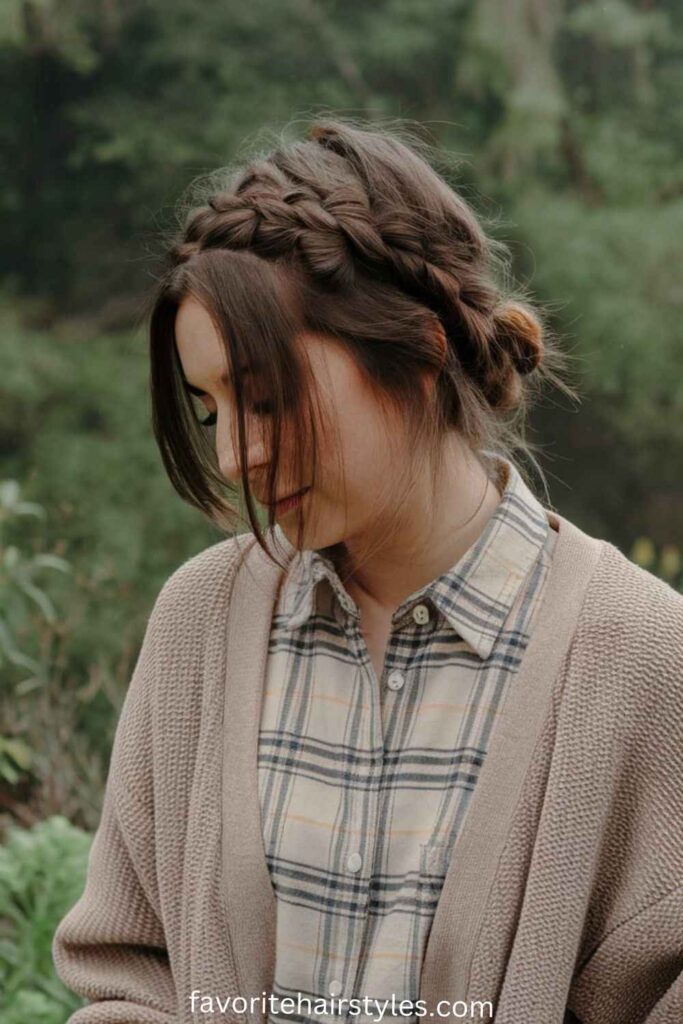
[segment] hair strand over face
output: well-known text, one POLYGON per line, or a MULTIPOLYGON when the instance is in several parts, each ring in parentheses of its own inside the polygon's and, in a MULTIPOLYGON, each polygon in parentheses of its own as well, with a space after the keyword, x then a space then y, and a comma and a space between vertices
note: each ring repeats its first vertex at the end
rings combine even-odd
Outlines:
MULTIPOLYGON (((259 380, 271 399, 274 414, 261 427, 269 456, 267 480, 259 483, 260 495, 270 506, 286 489, 283 482, 315 479, 319 433, 326 425, 300 341, 314 331, 344 346, 365 376, 384 412, 399 415, 405 431, 397 446, 397 472, 376 515, 376 540, 393 535, 404 499, 427 456, 435 489, 447 431, 457 431, 478 458, 486 451, 525 452, 535 464, 532 446, 525 438, 525 417, 531 396, 544 379, 574 395, 561 376, 567 362, 554 343, 539 307, 509 285, 509 249, 486 233, 470 206, 434 168, 427 145, 402 130, 330 118, 309 122, 306 140, 280 138, 244 165, 227 167, 192 185, 182 227, 166 244, 166 266, 151 301, 150 342, 153 428, 169 478, 179 495, 232 532, 244 517, 220 493, 226 488, 204 430, 198 426, 182 377, 175 336, 175 318, 184 298, 193 297, 208 309, 223 344, 236 399, 234 436, 248 523, 262 547, 272 557, 262 532, 248 471, 248 434, 257 424, 246 412, 241 362, 259 363, 259 380), (425 402, 424 375, 434 379, 433 401, 425 402), (292 456, 284 477, 280 465, 282 447, 292 456)), ((304 526, 300 513, 297 546, 301 548, 304 526)), ((266 522, 274 527, 272 506, 266 522)))

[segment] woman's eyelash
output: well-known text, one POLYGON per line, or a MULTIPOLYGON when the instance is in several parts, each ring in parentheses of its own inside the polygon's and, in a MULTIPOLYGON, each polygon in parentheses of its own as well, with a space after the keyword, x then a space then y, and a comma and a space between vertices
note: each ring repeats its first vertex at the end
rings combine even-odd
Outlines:
MULTIPOLYGON (((253 408, 254 412, 258 415, 268 415, 272 413, 273 409, 272 403, 266 400, 264 401, 254 403, 253 408)), ((207 427, 214 426, 217 421, 217 413, 212 411, 205 419, 198 421, 202 427, 207 427)))

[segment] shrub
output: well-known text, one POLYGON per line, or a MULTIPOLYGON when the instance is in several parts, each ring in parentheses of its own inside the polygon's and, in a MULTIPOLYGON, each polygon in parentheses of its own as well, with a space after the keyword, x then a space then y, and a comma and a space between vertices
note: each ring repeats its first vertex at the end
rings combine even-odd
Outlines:
POLYGON ((72 825, 62 815, 55 815, 28 829, 12 826, 8 827, 6 842, 0 850, 0 1019, 7 1024, 62 1024, 74 1010, 83 1005, 83 1001, 65 987, 54 971, 51 952, 52 940, 58 924, 80 896, 84 888, 88 857, 92 835, 72 825))

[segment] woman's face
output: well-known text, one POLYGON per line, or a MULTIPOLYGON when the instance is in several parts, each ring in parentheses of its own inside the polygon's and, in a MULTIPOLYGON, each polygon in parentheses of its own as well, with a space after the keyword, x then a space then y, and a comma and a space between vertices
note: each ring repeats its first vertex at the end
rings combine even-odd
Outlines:
MULTIPOLYGON (((401 458, 400 423, 393 411, 387 423, 376 398, 349 353, 334 339, 308 332, 297 339, 306 354, 319 398, 321 422, 317 433, 318 461, 315 486, 304 495, 300 505, 305 525, 303 547, 318 548, 362 538, 395 475, 396 458, 401 458)), ((224 346, 207 310, 195 299, 188 296, 179 307, 175 327, 177 350, 187 382, 202 393, 201 399, 208 413, 216 413, 215 441, 218 466, 225 479, 236 484, 240 479, 235 401, 230 380, 220 380, 228 371, 224 346)), ((258 499, 265 498, 269 458, 262 435, 263 420, 250 406, 261 399, 257 372, 246 381, 247 472, 253 493, 258 499)), ((295 423, 286 425, 275 494, 283 498, 312 483, 310 468, 299 481, 288 475, 294 459, 288 458, 289 439, 297 428, 295 423)), ((296 538, 298 509, 275 513, 278 524, 292 543, 296 538)))

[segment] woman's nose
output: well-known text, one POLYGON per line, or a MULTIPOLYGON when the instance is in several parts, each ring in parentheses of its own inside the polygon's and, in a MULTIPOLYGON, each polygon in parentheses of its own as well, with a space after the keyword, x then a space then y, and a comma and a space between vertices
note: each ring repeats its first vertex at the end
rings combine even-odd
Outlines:
MULTIPOLYGON (((217 458, 219 469, 223 477, 231 483, 238 484, 241 480, 241 468, 238 447, 239 440, 236 424, 234 431, 227 430, 223 431, 217 430, 216 439, 217 458)), ((262 438, 255 436, 251 437, 247 424, 246 448, 246 470, 247 476, 260 466, 266 463, 265 445, 262 438)))
MULTIPOLYGON (((231 450, 225 450, 218 456, 218 461, 219 469, 223 477, 230 482, 236 484, 241 481, 240 463, 237 455, 231 450)), ((253 445, 247 449, 246 471, 247 475, 251 474, 255 468, 262 464, 265 460, 262 453, 262 445, 253 445)))

